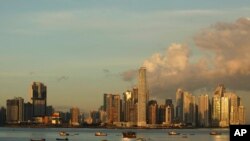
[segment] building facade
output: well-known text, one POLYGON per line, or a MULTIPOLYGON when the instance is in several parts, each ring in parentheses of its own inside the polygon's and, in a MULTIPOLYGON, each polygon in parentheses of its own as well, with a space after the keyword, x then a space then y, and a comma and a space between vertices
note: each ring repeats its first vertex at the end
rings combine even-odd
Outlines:
POLYGON ((12 123, 15 124, 19 123, 23 121, 24 121, 24 99, 20 97, 12 99, 8 99, 7 102, 6 119, 7 123, 12 124, 12 123))
POLYGON ((137 116, 137 126, 146 126, 147 111, 146 106, 147 108, 148 98, 148 88, 147 84, 146 69, 145 67, 141 67, 139 70, 138 77, 138 102, 137 104, 138 108, 137 106, 138 111, 137 116))
POLYGON ((46 116, 47 100, 47 86, 40 82, 33 82, 31 86, 31 91, 30 89, 31 94, 29 95, 31 95, 31 99, 33 107, 32 110, 33 108, 33 117, 42 117, 46 116))
POLYGON ((79 120, 80 113, 79 108, 76 107, 72 107, 70 110, 71 118, 71 125, 74 126, 79 126, 80 125, 79 120))
POLYGON ((205 95, 202 95, 198 96, 198 126, 201 127, 209 127, 210 125, 210 110, 209 97, 206 93, 205 95))

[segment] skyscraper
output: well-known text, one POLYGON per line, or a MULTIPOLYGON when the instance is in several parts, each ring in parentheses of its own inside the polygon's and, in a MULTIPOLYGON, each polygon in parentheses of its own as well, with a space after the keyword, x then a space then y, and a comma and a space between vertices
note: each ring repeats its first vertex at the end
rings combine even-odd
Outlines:
POLYGON ((239 114, 239 123, 240 125, 244 125, 246 123, 246 119, 245 108, 244 106, 239 106, 239 110, 238 108, 239 114))
POLYGON ((146 126, 146 108, 148 100, 148 91, 147 82, 146 73, 146 69, 145 67, 141 67, 139 70, 138 79, 138 105, 136 106, 138 106, 137 110, 138 108, 137 119, 137 126, 146 126))
POLYGON ((177 88, 176 97, 176 120, 180 122, 183 122, 184 121, 183 114, 183 109, 184 111, 183 107, 184 105, 183 104, 184 98, 184 94, 183 90, 179 88, 178 90, 177 88))
POLYGON ((123 93, 124 107, 123 105, 124 113, 124 121, 127 122, 131 121, 130 112, 132 112, 132 110, 131 110, 134 106, 134 100, 133 102, 132 92, 128 90, 129 91, 127 91, 123 93))
POLYGON ((120 122, 120 95, 106 94, 104 94, 104 110, 107 114, 107 123, 120 122))
POLYGON ((171 125, 173 122, 174 116, 173 112, 174 114, 173 110, 174 108, 169 105, 166 105, 165 117, 165 121, 164 124, 169 125, 171 125))
POLYGON ((225 92, 225 88, 223 84, 219 84, 216 88, 214 92, 214 96, 216 96, 223 97, 225 92))
POLYGON ((183 119, 184 123, 194 126, 196 126, 196 109, 195 96, 194 96, 191 94, 187 92, 184 92, 183 103, 183 119))
POLYGON ((71 119, 71 125, 75 126, 79 126, 79 117, 80 113, 79 108, 75 107, 73 107, 70 109, 71 119))
POLYGON ((12 99, 8 99, 7 102, 7 110, 6 117, 7 123, 19 123, 23 121, 24 119, 24 99, 20 97, 17 98, 12 99))
POLYGON ((120 95, 113 95, 112 98, 112 111, 113 117, 112 118, 112 122, 120 122, 120 112, 121 114, 120 109, 121 109, 120 106, 120 95))
POLYGON ((227 97, 221 97, 221 114, 220 127, 228 127, 229 125, 229 98, 227 97))
POLYGON ((107 121, 105 122, 110 123, 112 123, 112 94, 104 94, 104 102, 103 100, 104 104, 103 102, 104 110, 107 114, 107 121))
POLYGON ((46 116, 47 99, 47 88, 43 83, 39 82, 33 82, 31 86, 31 99, 33 107, 33 117, 42 117, 46 116))
POLYGON ((198 98, 198 125, 201 127, 209 127, 210 125, 209 120, 210 122, 210 114, 209 101, 209 97, 206 93, 205 95, 200 95, 198 98))
POLYGON ((6 121, 6 108, 2 107, 0 109, 0 126, 4 125, 6 121))
POLYGON ((166 99, 165 103, 166 107, 166 114, 165 123, 168 125, 173 123, 174 119, 174 106, 172 100, 173 99, 166 99))
POLYGON ((212 98, 212 123, 211 123, 213 127, 218 127, 221 119, 221 97, 217 95, 214 95, 212 98))
POLYGON ((151 124, 156 124, 157 122, 157 114, 158 108, 157 101, 153 100, 152 100, 148 102, 148 115, 149 119, 148 123, 151 124))

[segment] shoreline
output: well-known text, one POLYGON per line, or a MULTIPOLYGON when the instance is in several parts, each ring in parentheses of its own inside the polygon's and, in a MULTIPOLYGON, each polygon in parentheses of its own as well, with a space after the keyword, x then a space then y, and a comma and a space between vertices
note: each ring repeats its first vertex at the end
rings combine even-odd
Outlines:
POLYGON ((112 127, 106 126, 108 127, 98 126, 83 126, 79 127, 69 126, 56 126, 40 125, 24 125, 26 126, 20 125, 22 126, 18 125, 6 125, 4 126, 0 126, 0 128, 65 128, 63 129, 72 128, 78 128, 85 129, 83 128, 94 129, 229 129, 229 127, 183 127, 179 128, 178 126, 178 128, 172 127, 112 127))

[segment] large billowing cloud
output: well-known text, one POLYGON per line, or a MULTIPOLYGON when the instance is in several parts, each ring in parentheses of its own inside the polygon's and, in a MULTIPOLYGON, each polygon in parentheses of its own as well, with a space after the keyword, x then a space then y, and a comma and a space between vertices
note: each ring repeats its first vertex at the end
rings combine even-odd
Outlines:
POLYGON ((247 91, 250 90, 250 20, 246 18, 241 18, 233 23, 218 23, 207 28, 196 34, 194 38, 195 47, 200 50, 200 58, 196 59, 197 55, 191 53, 191 49, 186 45, 176 43, 169 46, 165 52, 153 54, 149 59, 145 60, 143 65, 148 69, 148 79, 150 91, 152 95, 166 97, 166 95, 170 95, 173 97, 177 88, 181 87, 189 91, 192 91, 206 87, 207 88, 214 88, 219 83, 223 83, 228 88, 235 90, 243 90, 247 91))

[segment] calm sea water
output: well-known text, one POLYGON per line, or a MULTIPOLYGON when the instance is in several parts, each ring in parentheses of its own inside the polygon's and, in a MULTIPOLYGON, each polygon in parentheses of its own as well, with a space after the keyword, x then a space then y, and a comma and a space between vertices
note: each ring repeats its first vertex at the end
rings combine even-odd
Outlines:
POLYGON ((39 139, 44 138, 48 141, 56 141, 56 138, 61 138, 58 133, 61 131, 65 131, 69 133, 69 141, 101 141, 105 140, 110 141, 134 141, 137 139, 122 139, 122 132, 127 131, 135 131, 137 134, 137 138, 142 137, 146 139, 146 141, 229 141, 229 129, 216 129, 222 132, 222 135, 211 136, 209 133, 212 129, 176 129, 176 132, 180 132, 182 135, 171 136, 166 133, 171 130, 167 129, 135 129, 131 130, 125 129, 102 129, 70 128, 0 128, 0 141, 30 141, 30 139, 39 139), (97 137, 93 134, 98 131, 106 132, 109 136, 97 137), (187 135, 187 138, 182 137, 187 135))

